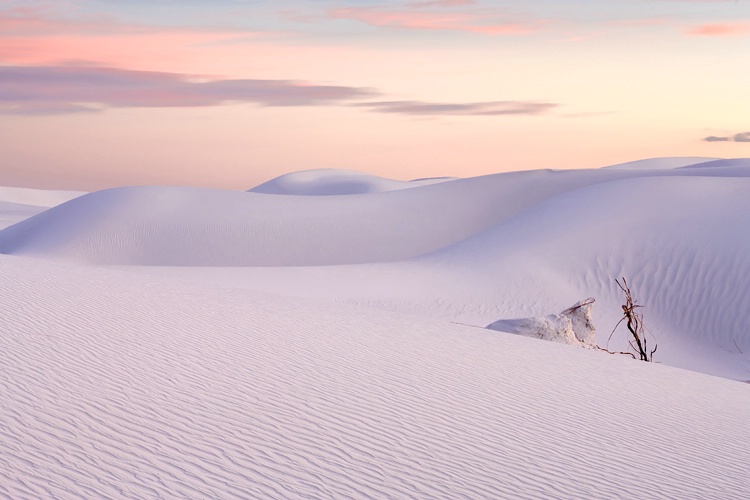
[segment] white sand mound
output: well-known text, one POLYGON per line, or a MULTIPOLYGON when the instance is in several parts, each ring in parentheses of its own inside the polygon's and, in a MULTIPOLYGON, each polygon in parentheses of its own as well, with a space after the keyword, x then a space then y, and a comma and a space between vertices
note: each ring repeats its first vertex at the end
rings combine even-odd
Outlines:
POLYGON ((488 329, 515 334, 538 339, 585 347, 593 347, 597 346, 596 329, 593 323, 592 310, 595 299, 590 298, 578 302, 560 313, 541 317, 497 320, 486 327, 488 329))
POLYGON ((561 498, 745 498, 749 489, 750 387, 744 384, 595 352, 431 320, 218 287, 155 279, 148 274, 0 256, 0 496, 11 498, 561 498))
POLYGON ((95 264, 205 266, 292 266, 342 264, 403 260, 426 254, 454 244, 508 219, 539 202, 572 188, 599 181, 587 173, 573 172, 563 175, 547 171, 504 174, 425 185, 420 188, 346 197, 314 196, 273 196, 265 194, 190 188, 144 187, 120 188, 91 193, 54 208, 5 230, 0 235, 0 252, 71 259, 95 264))
POLYGON ((740 167, 654 171, 609 170, 520 172, 456 180, 389 192, 343 196, 274 196, 265 194, 190 188, 142 187, 112 189, 84 195, 6 229, 0 235, 0 252, 71 259, 96 264, 191 266, 291 266, 332 265, 395 261, 413 258, 448 247, 507 221, 540 203, 571 190, 631 177, 658 176, 705 176, 708 171, 723 176, 750 175, 747 169, 740 167))
POLYGON ((491 210, 503 202, 492 198, 490 189, 460 188, 425 192, 424 189, 441 187, 437 184, 423 189, 344 197, 282 197, 262 194, 202 189, 149 187, 121 188, 93 193, 54 208, 5 230, 0 235, 0 252, 55 257, 99 264, 179 265, 196 266, 287 266, 341 264, 405 259, 427 253, 459 241, 500 221, 508 210, 517 211, 513 204, 505 210, 491 210))
POLYGON ((680 167, 685 169, 698 168, 707 168, 718 169, 731 167, 732 168, 750 168, 750 158, 735 158, 733 159, 718 159, 695 164, 687 165, 680 167))
POLYGON ((289 195, 346 195, 372 193, 399 190, 451 180, 450 178, 440 178, 422 179, 410 181, 400 181, 354 171, 337 169, 317 169, 286 174, 278 177, 249 190, 249 192, 289 195))
POLYGON ((718 158, 706 157, 665 157, 661 158, 654 158, 638 160, 609 166, 601 168, 608 169, 641 170, 655 170, 680 168, 698 164, 714 160, 718 160, 718 158))

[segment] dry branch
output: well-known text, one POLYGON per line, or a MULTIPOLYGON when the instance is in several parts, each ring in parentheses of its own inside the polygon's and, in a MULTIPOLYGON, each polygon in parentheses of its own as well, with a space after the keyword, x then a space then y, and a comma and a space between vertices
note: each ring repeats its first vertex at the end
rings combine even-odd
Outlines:
POLYGON ((644 328, 642 315, 637 312, 637 309, 643 307, 634 300, 628 284, 624 276, 621 280, 615 279, 616 283, 625 295, 626 303, 622 305, 623 316, 618 322, 609 337, 607 343, 607 349, 601 349, 613 354, 613 352, 608 350, 608 346, 612 336, 622 322, 626 321, 627 328, 633 338, 628 344, 633 352, 619 352, 619 354, 626 354, 631 355, 634 359, 638 359, 648 362, 652 362, 654 353, 658 350, 658 344, 650 351, 648 350, 647 339, 644 328))

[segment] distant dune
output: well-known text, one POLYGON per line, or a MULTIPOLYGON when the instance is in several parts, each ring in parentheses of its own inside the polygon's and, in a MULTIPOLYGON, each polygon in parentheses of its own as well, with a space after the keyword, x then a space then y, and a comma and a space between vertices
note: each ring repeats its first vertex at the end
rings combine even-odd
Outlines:
POLYGON ((52 207, 80 196, 87 193, 76 191, 61 191, 11 187, 4 187, 0 186, 0 201, 42 207, 52 207))
POLYGON ((256 193, 319 196, 324 195, 350 195, 391 191, 432 184, 450 179, 448 178, 439 178, 421 179, 410 181, 399 181, 353 171, 337 169, 319 169, 292 173, 278 177, 249 190, 256 193))
POLYGON ((48 208, 57 205, 75 198, 86 193, 83 192, 41 190, 25 188, 5 187, 0 187, 0 230, 44 211, 48 208))
MULTIPOLYGON (((663 158, 655 158, 639 160, 603 167, 602 168, 610 169, 645 170, 670 169, 679 168, 687 166, 696 165, 714 160, 718 160, 718 158, 704 157, 665 157, 663 158)), ((736 160, 727 160, 731 162, 736 160)))
MULTIPOLYGON (((62 258, 95 264, 191 266, 293 266, 350 264, 404 260, 442 250, 503 223, 557 196, 584 187, 637 177, 670 176, 713 176, 746 177, 749 171, 743 164, 730 164, 721 169, 651 170, 534 171, 492 175, 477 178, 449 180, 386 192, 344 196, 284 196, 191 188, 140 187, 112 189, 84 195, 22 222, 0 233, 0 251, 4 253, 62 258)), ((314 181, 307 187, 311 191, 322 191, 330 186, 329 178, 316 171, 312 177, 320 180, 320 190, 314 181)), ((596 212, 599 208, 591 206, 586 209, 596 212)))

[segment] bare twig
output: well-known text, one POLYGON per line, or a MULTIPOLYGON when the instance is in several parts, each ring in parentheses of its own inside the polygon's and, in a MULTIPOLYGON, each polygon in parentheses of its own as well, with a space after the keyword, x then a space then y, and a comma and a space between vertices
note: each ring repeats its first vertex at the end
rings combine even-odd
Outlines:
POLYGON ((626 318, 624 317, 620 319, 610 334, 608 338, 607 345, 607 349, 610 341, 617 328, 626 318))
MULTIPOLYGON (((623 316, 616 325, 609 337, 607 343, 607 347, 612 336, 622 322, 626 320, 626 326, 633 338, 628 344, 631 349, 637 353, 640 360, 649 362, 653 360, 653 354, 658 350, 658 344, 649 352, 646 330, 643 324, 642 316, 637 311, 637 309, 643 307, 634 300, 628 284, 624 276, 621 280, 615 279, 616 283, 625 295, 626 303, 622 306, 623 316)), ((637 359, 633 352, 627 352, 635 359, 637 359)), ((608 349, 602 349, 609 352, 608 349)))
POLYGON ((628 355, 636 359, 635 355, 631 352, 617 351, 611 351, 607 349, 603 348, 599 346, 595 346, 597 349, 606 352, 610 354, 617 354, 628 355))

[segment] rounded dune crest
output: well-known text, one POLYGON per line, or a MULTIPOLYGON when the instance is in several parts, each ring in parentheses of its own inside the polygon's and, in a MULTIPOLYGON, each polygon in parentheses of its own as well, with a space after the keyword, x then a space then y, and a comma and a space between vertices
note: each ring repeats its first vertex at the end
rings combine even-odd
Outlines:
POLYGON ((696 165, 715 160, 718 158, 706 157, 663 157, 661 158, 652 158, 639 160, 602 167, 604 169, 633 170, 656 170, 673 169, 696 165))
POLYGON ((285 174, 252 188, 249 192, 270 194, 316 196, 347 195, 384 192, 404 189, 446 181, 451 178, 442 178, 422 179, 411 181, 402 181, 390 179, 355 171, 339 169, 316 169, 285 174))

